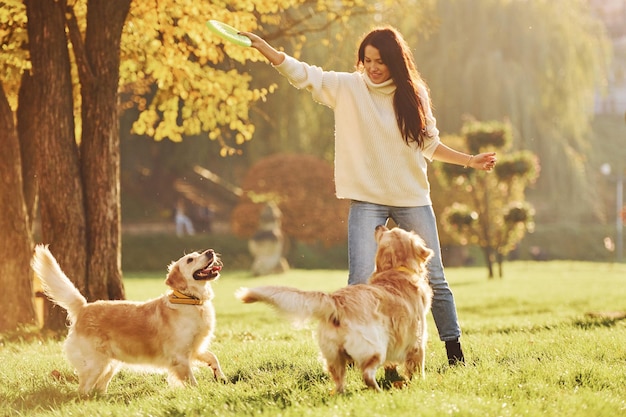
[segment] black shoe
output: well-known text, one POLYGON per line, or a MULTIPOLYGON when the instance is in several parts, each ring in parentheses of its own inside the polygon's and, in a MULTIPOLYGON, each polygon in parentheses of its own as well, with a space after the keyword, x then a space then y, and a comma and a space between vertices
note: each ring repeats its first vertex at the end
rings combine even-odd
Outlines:
POLYGON ((383 388, 388 389, 393 387, 400 388, 406 384, 406 380, 403 376, 399 374, 396 367, 392 365, 392 367, 384 367, 385 375, 383 382, 383 388))
POLYGON ((460 343, 457 339, 456 341, 446 341, 445 343, 448 360, 449 365, 452 366, 465 363, 463 352, 460 343))

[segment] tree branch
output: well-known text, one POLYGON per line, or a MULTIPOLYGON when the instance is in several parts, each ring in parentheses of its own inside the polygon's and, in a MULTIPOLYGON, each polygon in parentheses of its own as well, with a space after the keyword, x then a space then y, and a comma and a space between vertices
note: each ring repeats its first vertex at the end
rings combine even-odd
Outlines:
POLYGON ((72 6, 67 5, 65 12, 68 37, 72 45, 80 79, 82 84, 91 83, 95 77, 86 55, 85 46, 78 24, 75 12, 72 6))

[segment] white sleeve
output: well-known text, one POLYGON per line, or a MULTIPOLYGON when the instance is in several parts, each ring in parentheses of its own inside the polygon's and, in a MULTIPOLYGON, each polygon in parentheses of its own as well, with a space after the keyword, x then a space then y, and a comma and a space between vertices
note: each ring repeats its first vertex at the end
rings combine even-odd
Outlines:
POLYGON ((331 108, 335 108, 338 85, 338 77, 336 72, 326 71, 319 67, 310 65, 300 61, 290 56, 285 55, 285 60, 280 64, 274 66, 282 75, 286 77, 293 86, 299 89, 305 89, 310 91, 314 100, 331 108))
POLYGON ((434 116, 430 105, 430 101, 426 87, 420 85, 419 91, 421 103, 422 103, 426 120, 424 143, 422 151, 423 155, 429 160, 432 161, 434 153, 440 142, 439 131, 436 125, 436 120, 434 116))

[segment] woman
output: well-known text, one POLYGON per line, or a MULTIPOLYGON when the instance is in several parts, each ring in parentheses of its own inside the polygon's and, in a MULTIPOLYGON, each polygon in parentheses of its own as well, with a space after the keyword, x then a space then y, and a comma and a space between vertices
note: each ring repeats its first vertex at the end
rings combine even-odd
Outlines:
POLYGON ((488 171, 496 164, 495 152, 470 155, 456 151, 441 143, 432 111, 427 87, 417 71, 410 48, 398 31, 390 27, 376 28, 365 36, 358 49, 357 70, 351 73, 326 71, 299 61, 275 49, 259 36, 246 32, 240 33, 250 38, 254 47, 269 60, 271 64, 297 88, 304 88, 311 92, 315 100, 333 109, 335 117, 335 180, 337 197, 351 200, 348 230, 349 264, 349 284, 365 283, 373 271, 376 248, 373 229, 391 218, 399 227, 417 232, 435 253, 429 265, 429 279, 434 292, 432 312, 441 340, 445 342, 449 365, 465 362, 459 339, 461 334, 453 295, 445 278, 435 217, 430 196, 426 160, 436 160, 488 171))

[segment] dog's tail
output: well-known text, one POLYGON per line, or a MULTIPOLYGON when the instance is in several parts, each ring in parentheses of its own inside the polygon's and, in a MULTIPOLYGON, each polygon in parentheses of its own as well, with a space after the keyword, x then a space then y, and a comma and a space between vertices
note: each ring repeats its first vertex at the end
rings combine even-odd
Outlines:
POLYGON ((311 319, 316 319, 321 321, 336 320, 337 314, 337 310, 336 305, 331 295, 323 292, 313 291, 304 291, 293 288, 281 286, 264 286, 253 288, 241 288, 235 293, 236 297, 245 303, 264 302, 273 306, 279 311, 289 317, 295 322, 305 322, 311 319))
POLYGON ((74 323, 79 311, 88 302, 85 298, 77 289, 61 269, 58 263, 46 245, 36 245, 35 250, 31 265, 34 271, 41 281, 44 293, 55 303, 67 310, 70 321, 74 323))

